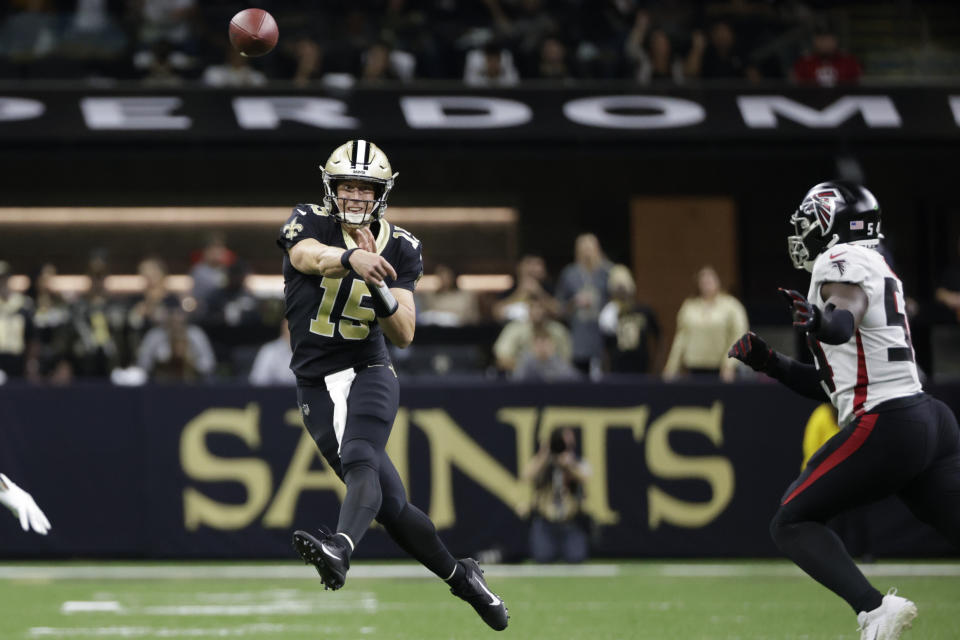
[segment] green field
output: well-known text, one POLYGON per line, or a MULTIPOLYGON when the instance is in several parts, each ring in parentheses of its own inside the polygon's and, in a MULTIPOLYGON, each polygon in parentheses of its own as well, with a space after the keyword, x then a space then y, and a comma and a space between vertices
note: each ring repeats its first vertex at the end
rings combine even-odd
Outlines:
MULTIPOLYGON (((389 639, 403 640, 492 638, 497 633, 485 627, 469 606, 451 596, 438 580, 426 578, 419 566, 358 561, 344 589, 326 593, 310 568, 299 564, 254 564, 0 563, 0 638, 6 640, 36 638, 242 638, 254 640, 389 639)), ((784 562, 637 562, 588 564, 581 567, 492 566, 487 569, 489 585, 507 601, 511 615, 510 627, 502 634, 525 640, 585 639, 782 640, 858 638, 855 617, 840 600, 784 562)), ((917 603, 921 614, 906 638, 929 640, 960 639, 960 563, 883 563, 864 567, 881 590, 894 586, 917 603)))

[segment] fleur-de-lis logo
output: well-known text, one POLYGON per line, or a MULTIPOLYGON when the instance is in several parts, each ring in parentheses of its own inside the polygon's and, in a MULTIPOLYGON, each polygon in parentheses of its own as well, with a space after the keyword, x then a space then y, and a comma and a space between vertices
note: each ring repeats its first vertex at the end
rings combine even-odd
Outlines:
POLYGON ((297 236, 299 232, 303 230, 303 226, 295 221, 283 226, 283 232, 285 236, 288 240, 293 240, 297 236))

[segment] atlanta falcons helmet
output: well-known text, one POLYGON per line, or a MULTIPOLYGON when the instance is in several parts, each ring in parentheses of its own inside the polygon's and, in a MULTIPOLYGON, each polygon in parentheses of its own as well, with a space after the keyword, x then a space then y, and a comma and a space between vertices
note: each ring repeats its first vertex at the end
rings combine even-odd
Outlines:
POLYGON ((812 271, 814 262, 819 254, 838 244, 851 243, 874 248, 883 237, 880 231, 880 208, 874 195, 863 186, 849 181, 834 180, 818 184, 809 190, 790 220, 795 234, 788 237, 788 249, 794 268, 812 271))
POLYGON ((371 142, 357 139, 348 141, 334 150, 321 168, 325 192, 324 201, 324 208, 339 221, 354 226, 363 226, 381 218, 387 209, 387 199, 398 174, 393 172, 386 154, 376 145, 371 142), (357 180, 372 184, 375 194, 375 200, 365 207, 363 212, 355 212, 347 213, 343 204, 337 196, 337 182, 345 180, 357 180))

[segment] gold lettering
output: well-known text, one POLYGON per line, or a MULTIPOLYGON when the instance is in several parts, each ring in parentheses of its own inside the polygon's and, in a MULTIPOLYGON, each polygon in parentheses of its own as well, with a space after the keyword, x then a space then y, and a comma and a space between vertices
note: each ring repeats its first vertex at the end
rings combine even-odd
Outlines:
POLYGON ((206 436, 215 432, 238 436, 251 450, 259 447, 261 441, 259 429, 259 407, 251 402, 245 409, 225 408, 212 408, 201 413, 185 426, 181 435, 180 446, 181 465, 185 473, 194 480, 212 482, 238 482, 246 488, 247 498, 243 504, 225 504, 211 499, 192 487, 188 487, 183 491, 185 527, 192 531, 204 524, 218 529, 241 529, 251 524, 267 503, 272 489, 272 480, 269 466, 262 460, 255 458, 221 458, 213 455, 206 447, 206 436))
POLYGON ((629 427, 638 441, 642 438, 650 410, 645 405, 621 408, 577 407, 548 407, 543 410, 540 427, 540 440, 547 440, 553 431, 567 427, 580 429, 582 436, 582 457, 590 466, 592 472, 584 488, 584 510, 600 525, 611 525, 619 522, 619 514, 610 507, 608 493, 606 432, 612 428, 629 427))
POLYGON ((285 423, 301 430, 301 436, 282 482, 272 503, 263 517, 263 526, 271 528, 286 528, 292 525, 299 497, 304 490, 330 490, 335 491, 341 503, 347 490, 332 468, 327 464, 312 438, 303 425, 299 409, 290 409, 285 414, 285 423), (310 469, 318 457, 323 465, 323 469, 310 469))
POLYGON ((727 458, 720 456, 681 456, 672 451, 669 444, 670 432, 683 430, 699 432, 707 436, 717 448, 723 444, 721 403, 715 402, 711 408, 679 407, 667 411, 651 424, 647 434, 646 463, 651 473, 662 479, 698 478, 708 482, 712 491, 712 497, 707 503, 693 503, 677 499, 653 485, 648 490, 648 519, 650 528, 655 529, 665 522, 679 527, 694 528, 701 527, 711 522, 726 508, 732 498, 735 484, 733 466, 727 458))
MULTIPOLYGON (((452 527, 456 520, 453 496, 452 469, 454 465, 469 477, 519 513, 522 505, 529 495, 527 483, 519 477, 521 467, 533 454, 533 438, 532 421, 519 420, 512 425, 516 430, 517 452, 517 470, 515 474, 507 470, 466 434, 443 409, 422 409, 411 411, 412 421, 420 427, 428 437, 431 449, 431 486, 430 517, 438 528, 452 527)), ((501 410, 500 416, 517 417, 509 410, 501 410)))

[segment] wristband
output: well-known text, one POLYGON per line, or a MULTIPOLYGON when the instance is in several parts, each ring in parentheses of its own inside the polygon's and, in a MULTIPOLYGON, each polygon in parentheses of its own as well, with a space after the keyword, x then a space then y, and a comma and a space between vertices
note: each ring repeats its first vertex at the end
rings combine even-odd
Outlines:
POLYGON ((374 310, 377 317, 388 317, 394 314, 399 308, 399 304, 386 284, 382 284, 378 287, 374 287, 370 289, 374 310))
POLYGON ((357 248, 353 248, 345 251, 341 254, 340 258, 340 262, 343 267, 349 271, 353 272, 353 268, 350 264, 349 259, 353 252, 357 251, 357 248))

